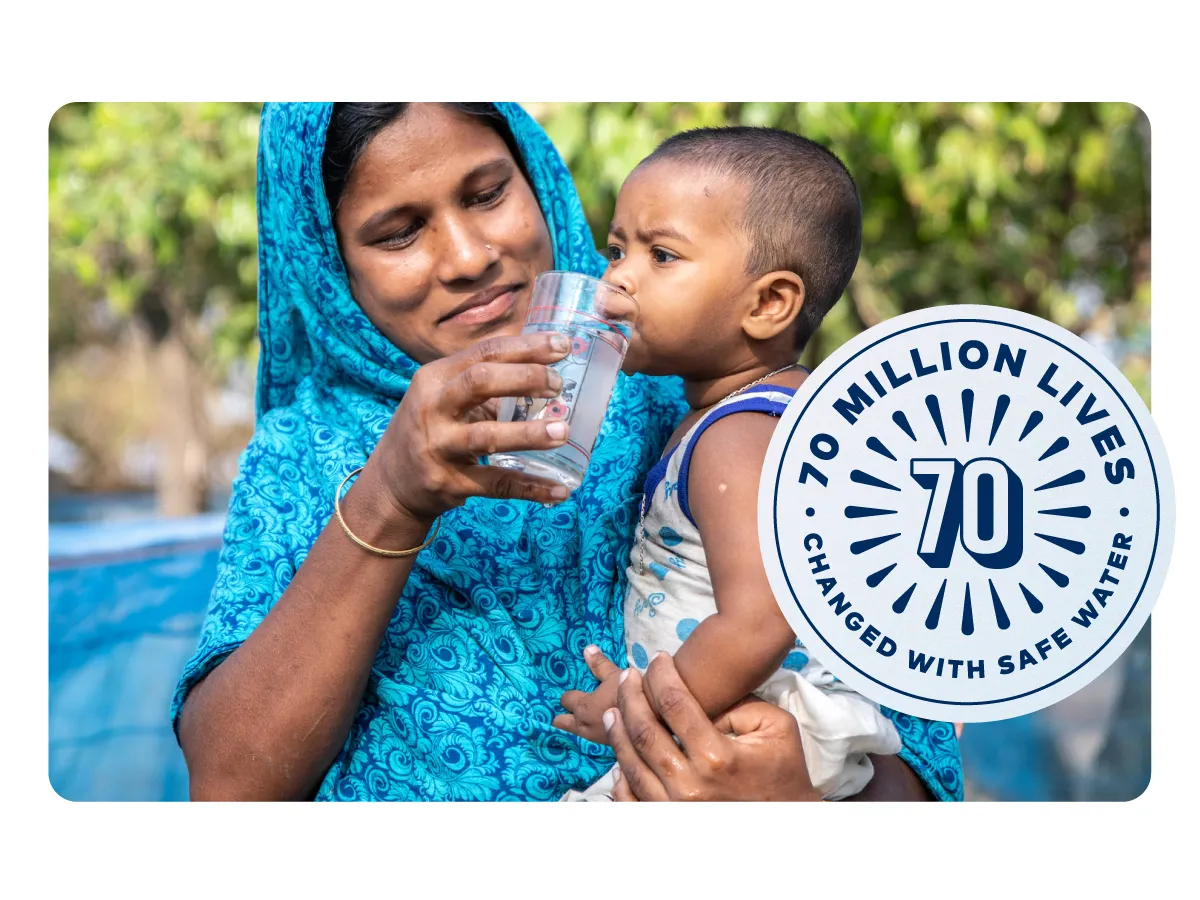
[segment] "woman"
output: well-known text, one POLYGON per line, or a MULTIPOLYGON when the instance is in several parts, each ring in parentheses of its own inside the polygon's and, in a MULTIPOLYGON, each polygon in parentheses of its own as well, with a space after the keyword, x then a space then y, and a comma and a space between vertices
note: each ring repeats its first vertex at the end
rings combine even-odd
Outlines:
MULTIPOLYGON (((582 650, 592 645, 592 672, 620 656, 622 575, 643 474, 657 457, 682 409, 681 394, 671 382, 621 376, 584 484, 566 500, 551 483, 477 464, 477 456, 502 449, 558 446, 565 439, 539 423, 497 424, 486 417, 489 400, 511 394, 550 395, 557 386, 545 365, 566 355, 550 336, 518 337, 534 276, 552 267, 597 273, 603 269, 565 166, 540 128, 513 104, 339 104, 334 119, 330 104, 269 105, 264 109, 259 154, 260 328, 259 420, 235 484, 217 583, 199 643, 176 692, 172 713, 197 797, 357 799, 551 799, 594 780, 612 764, 611 752, 551 727, 562 691, 593 684, 582 650), (340 502, 344 526, 332 515, 339 484, 365 466, 340 502), (394 558, 376 553, 422 547, 420 554, 394 558)), ((898 716, 912 768, 935 796, 953 798, 962 790, 957 746, 949 727, 898 716)), ((785 741, 740 768, 794 769, 798 745, 785 741)), ((740 796, 738 779, 719 779, 726 795, 740 796)))

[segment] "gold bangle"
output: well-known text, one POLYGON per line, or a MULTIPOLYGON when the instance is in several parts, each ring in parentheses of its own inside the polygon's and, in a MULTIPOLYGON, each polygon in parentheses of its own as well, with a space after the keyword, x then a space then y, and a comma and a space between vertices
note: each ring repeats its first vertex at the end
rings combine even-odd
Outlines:
POLYGON ((343 480, 335 493, 335 514, 346 536, 358 546, 370 552, 383 557, 392 558, 401 558, 415 555, 427 547, 434 539, 440 527, 440 521, 435 520, 433 531, 424 543, 412 549, 395 551, 375 547, 362 540, 351 531, 344 519, 340 507, 341 492, 349 480, 366 468, 360 466, 348 474, 343 480))

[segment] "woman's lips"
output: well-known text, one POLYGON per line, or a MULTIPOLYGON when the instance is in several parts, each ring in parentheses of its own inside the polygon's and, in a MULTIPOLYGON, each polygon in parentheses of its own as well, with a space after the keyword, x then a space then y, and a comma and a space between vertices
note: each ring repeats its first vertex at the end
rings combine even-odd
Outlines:
POLYGON ((474 325, 494 321, 501 318, 509 312, 517 298, 518 286, 511 286, 495 297, 479 305, 472 306, 445 319, 443 323, 451 323, 463 325, 474 325))

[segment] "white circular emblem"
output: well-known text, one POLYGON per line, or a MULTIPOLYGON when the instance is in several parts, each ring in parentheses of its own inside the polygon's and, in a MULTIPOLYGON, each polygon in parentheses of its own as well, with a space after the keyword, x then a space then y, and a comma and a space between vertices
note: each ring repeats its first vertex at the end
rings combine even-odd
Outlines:
POLYGON ((1164 447, 1144 404, 1116 368, 1076 336, 1039 318, 1001 308, 963 305, 934 308, 894 318, 854 338, 818 367, 788 406, 769 448, 760 489, 758 534, 775 596, 794 630, 813 655, 850 687, 892 709, 928 718, 970 722, 1002 719, 1041 709, 1086 685, 1121 654, 1147 619, 1164 579, 1171 550, 1175 513, 1171 478, 1164 447))

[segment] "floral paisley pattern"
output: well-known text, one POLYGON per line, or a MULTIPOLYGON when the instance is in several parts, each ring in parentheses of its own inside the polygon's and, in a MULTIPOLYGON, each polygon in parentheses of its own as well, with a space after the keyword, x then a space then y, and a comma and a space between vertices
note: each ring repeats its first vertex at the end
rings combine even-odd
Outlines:
MULTIPOLYGON (((657 459, 685 407, 679 381, 621 375, 583 483, 567 502, 548 509, 528 502, 475 499, 443 516, 436 540, 418 555, 371 671, 367 688, 345 744, 320 785, 317 800, 551 800, 596 781, 614 762, 610 750, 550 727, 562 691, 595 686, 582 658, 582 647, 594 643, 613 659, 622 658, 624 569, 637 518, 642 476, 657 459)), ((186 666, 171 706, 175 727, 188 690, 241 644, 277 602, 333 511, 334 490, 347 474, 366 460, 393 414, 418 365, 374 328, 351 297, 323 188, 321 160, 332 104, 265 104, 258 158, 260 354, 257 427, 234 482, 217 579, 196 650, 186 666)), ((516 138, 552 237, 555 267, 598 275, 604 270, 569 174, 546 134, 518 105, 497 104, 516 138)), ((961 797, 961 767, 951 726, 897 716, 909 763, 939 798, 961 797)))

